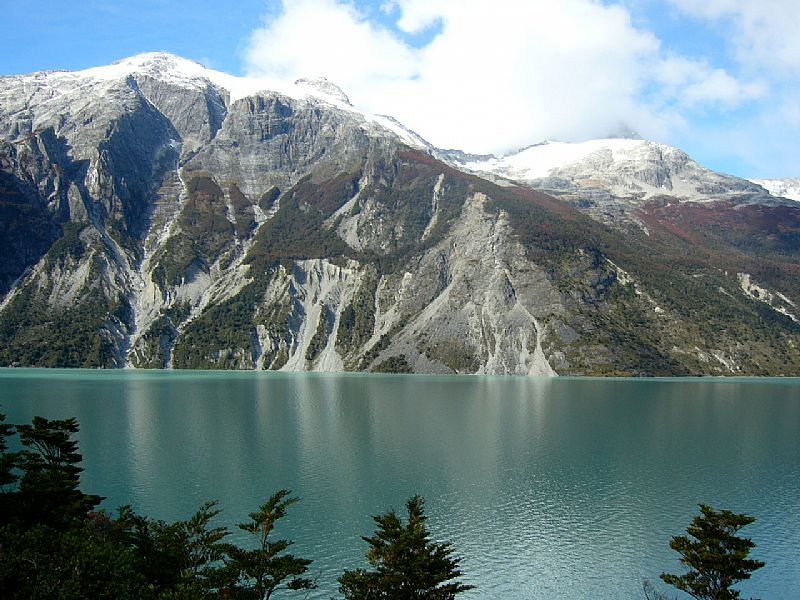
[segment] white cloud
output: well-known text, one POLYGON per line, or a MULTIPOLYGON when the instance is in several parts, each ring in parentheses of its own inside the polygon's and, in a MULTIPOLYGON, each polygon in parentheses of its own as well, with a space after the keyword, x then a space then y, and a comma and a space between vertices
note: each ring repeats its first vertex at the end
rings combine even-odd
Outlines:
POLYGON ((716 104, 733 107, 745 101, 759 99, 767 93, 767 84, 760 82, 742 83, 721 69, 710 69, 701 77, 687 85, 682 94, 682 101, 687 106, 705 105, 716 104))
POLYGON ((414 53, 393 34, 370 23, 351 5, 331 0, 284 0, 284 11, 278 18, 252 33, 246 53, 247 67, 251 74, 263 75, 285 80, 292 80, 305 76, 324 76, 345 88, 351 85, 360 87, 367 81, 380 85, 398 78, 414 77, 416 61, 414 53))
MULTIPOLYGON (((800 2, 793 0, 670 0, 683 14, 703 21, 725 40, 730 50, 731 70, 742 79, 749 78, 754 82, 738 91, 727 85, 729 94, 725 94, 726 83, 720 78, 716 82, 718 88, 713 92, 723 96, 734 97, 739 93, 750 94, 759 102, 727 130, 721 127, 706 136, 721 143, 717 152, 724 148, 733 152, 756 173, 774 177, 800 174, 800 151, 797 144, 800 134, 800 35, 796 32, 800 21, 800 2)), ((702 90, 695 90, 702 95, 702 90)))
POLYGON ((653 34, 634 25, 628 11, 619 5, 605 5, 597 0, 458 0, 388 0, 383 7, 388 15, 397 15, 397 32, 371 22, 352 4, 339 0, 284 0, 282 13, 253 32, 245 55, 249 73, 286 79, 322 75, 339 84, 355 104, 373 112, 391 114, 437 145, 479 152, 503 152, 548 138, 572 140, 603 136, 623 126, 636 128, 645 136, 662 139, 686 120, 683 111, 717 105, 731 108, 766 93, 761 81, 739 81, 730 73, 687 58, 662 56, 661 43, 653 34), (405 42, 401 32, 415 35, 435 25, 437 33, 427 45, 415 49, 405 42))
POLYGON ((675 98, 674 102, 677 107, 688 108, 706 107, 717 108, 733 108, 749 101, 763 98, 768 92, 769 86, 765 81, 758 79, 751 81, 738 80, 723 69, 714 68, 703 62, 691 60, 678 56, 671 56, 658 62, 653 73, 654 79, 660 84, 659 91, 664 98, 675 98))
POLYGON ((800 35, 798 35, 798 25, 800 21, 800 1, 791 0, 671 0, 672 3, 687 14, 726 26, 732 26, 733 30, 728 37, 729 41, 736 48, 738 60, 744 65, 758 69, 779 69, 800 74, 800 35))

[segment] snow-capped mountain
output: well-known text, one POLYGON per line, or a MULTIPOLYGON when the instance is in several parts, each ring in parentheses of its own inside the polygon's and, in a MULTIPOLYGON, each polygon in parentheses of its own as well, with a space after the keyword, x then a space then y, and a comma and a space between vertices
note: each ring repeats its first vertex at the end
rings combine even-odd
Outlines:
POLYGON ((290 84, 227 75, 172 55, 153 52, 81 72, 46 72, 0 78, 0 365, 357 370, 536 375, 569 374, 791 374, 800 372, 799 207, 755 184, 706 170, 679 150, 639 140, 605 140, 569 145, 549 142, 500 159, 437 149, 391 118, 353 108, 344 92, 324 79, 302 79, 290 84))
POLYGON ((765 188, 773 196, 786 198, 800 202, 800 178, 787 178, 783 179, 752 179, 753 182, 765 188))
POLYGON ((66 112, 76 112, 104 97, 112 102, 119 93, 119 84, 130 79, 140 86, 156 81, 161 85, 210 96, 214 104, 224 99, 224 104, 229 105, 239 100, 261 94, 278 94, 298 102, 327 105, 349 113, 361 120, 364 128, 391 132, 409 145, 428 148, 428 143, 390 117, 371 114, 353 107, 345 93, 334 84, 323 78, 302 78, 292 84, 264 78, 234 76, 208 68, 199 63, 167 53, 155 52, 140 54, 108 65, 75 72, 63 71, 48 71, 31 74, 2 77, 3 84, 0 88, 0 120, 6 128, 5 135, 18 135, 26 129, 33 130, 58 124, 59 116, 66 112))
POLYGON ((712 171, 696 162, 682 150, 668 145, 640 139, 612 138, 573 143, 550 141, 528 147, 507 156, 458 161, 462 168, 481 175, 517 181, 572 203, 595 219, 614 225, 633 223, 642 226, 636 211, 654 198, 671 198, 678 202, 711 203, 728 202, 734 205, 777 205, 785 203, 758 184, 744 179, 712 171))

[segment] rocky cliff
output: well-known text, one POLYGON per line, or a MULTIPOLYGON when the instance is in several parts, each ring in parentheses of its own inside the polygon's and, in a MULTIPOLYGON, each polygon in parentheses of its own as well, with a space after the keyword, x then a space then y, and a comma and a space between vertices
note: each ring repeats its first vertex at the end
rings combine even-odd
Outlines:
POLYGON ((531 189, 531 177, 468 165, 493 159, 437 150, 391 119, 355 110, 343 92, 325 80, 302 80, 291 86, 234 78, 169 55, 153 54, 78 73, 55 72, 0 78, 0 365, 330 370, 545 375, 800 374, 799 284, 800 208, 755 186, 704 170, 692 184, 695 196, 684 197, 676 168, 642 167, 630 176, 647 184, 635 190, 606 155, 591 156, 591 178, 606 177, 601 185, 588 185, 586 167, 559 164, 546 174, 549 194, 531 189))

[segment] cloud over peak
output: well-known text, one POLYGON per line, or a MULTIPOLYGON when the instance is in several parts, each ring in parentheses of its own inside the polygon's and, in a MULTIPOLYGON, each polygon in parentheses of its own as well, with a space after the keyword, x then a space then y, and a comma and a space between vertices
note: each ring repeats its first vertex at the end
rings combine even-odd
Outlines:
MULTIPOLYGON (((384 0, 380 19, 360 5, 343 0, 283 0, 281 12, 252 32, 244 57, 249 74, 290 79, 306 76, 324 76, 342 86, 355 105, 373 112, 390 114, 440 147, 457 147, 468 151, 501 153, 545 139, 578 140, 599 137, 624 125, 654 139, 664 139, 687 122, 692 111, 731 110, 767 95, 770 84, 757 74, 745 78, 699 59, 667 53, 654 33, 633 22, 630 11, 621 4, 605 4, 597 0, 499 0, 489 3, 479 0, 384 0), (429 34, 421 46, 409 43, 409 35, 429 34)), ((718 9, 702 9, 699 0, 672 0, 680 10, 701 18, 718 18, 734 0, 712 0, 718 9)))

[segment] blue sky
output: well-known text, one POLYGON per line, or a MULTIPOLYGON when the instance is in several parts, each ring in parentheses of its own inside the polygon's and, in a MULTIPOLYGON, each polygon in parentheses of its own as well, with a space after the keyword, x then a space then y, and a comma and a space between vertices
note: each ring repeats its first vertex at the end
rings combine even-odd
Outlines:
POLYGON ((616 2, 589 0, 304 0, 177 1, 16 0, 3 7, 5 51, 0 55, 0 75, 47 69, 83 69, 142 52, 160 50, 176 53, 229 73, 291 78, 323 75, 342 86, 356 106, 394 116, 437 145, 477 152, 505 152, 546 139, 577 140, 601 136, 627 126, 645 137, 679 146, 708 167, 746 177, 800 176, 800 37, 796 33, 800 9, 798 0, 623 0, 616 2))

